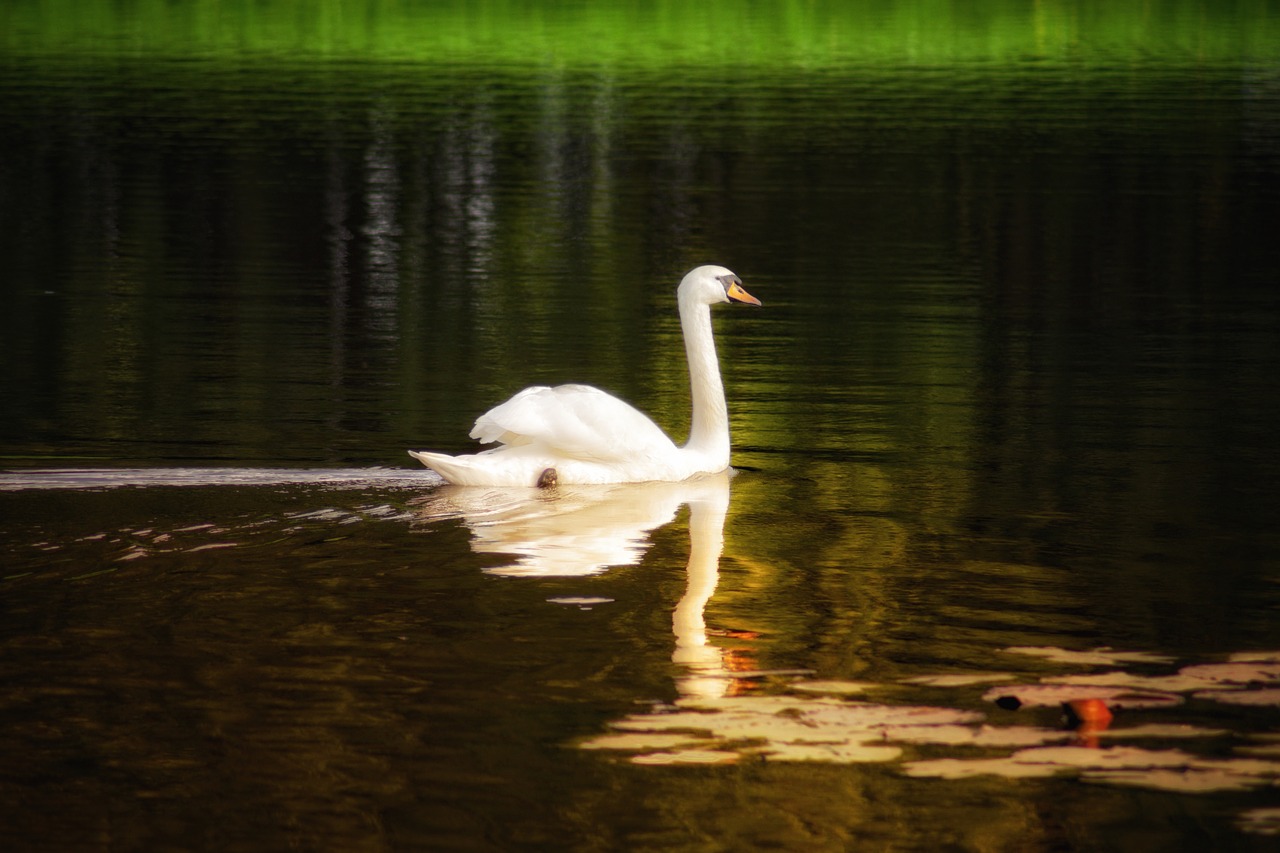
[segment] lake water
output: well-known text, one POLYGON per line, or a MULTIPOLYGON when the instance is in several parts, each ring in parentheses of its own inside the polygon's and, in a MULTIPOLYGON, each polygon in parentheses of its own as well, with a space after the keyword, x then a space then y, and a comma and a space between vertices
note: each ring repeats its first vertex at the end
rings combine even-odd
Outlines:
POLYGON ((8 9, 0 65, 0 513, 1 833, 6 849, 1267 850, 1280 832, 1280 394, 1280 51, 1266 3, 1221 20, 1193 2, 1157 22, 1039 12, 1025 20, 1006 3, 972 19, 928 0, 846 14, 820 3, 748 21, 728 2, 693 11, 572 19, 492 2, 448 20, 367 0, 300 23, 280 4, 109 13, 73 20, 67 2, 8 9), (732 419, 735 475, 683 484, 499 492, 445 488, 404 450, 467 451, 473 418, 527 384, 587 381, 636 404, 681 441, 688 427, 687 377, 673 294, 680 275, 704 261, 730 266, 765 307, 717 309, 716 333, 732 419), (1114 720, 1064 725, 1062 702, 1105 701, 1114 720), (685 40, 697 21, 734 37, 685 40))

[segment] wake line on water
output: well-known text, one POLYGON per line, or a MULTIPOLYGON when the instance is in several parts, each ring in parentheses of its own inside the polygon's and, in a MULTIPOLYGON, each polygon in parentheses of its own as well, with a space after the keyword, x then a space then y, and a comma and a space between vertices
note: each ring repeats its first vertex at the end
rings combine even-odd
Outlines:
POLYGON ((347 489, 386 487, 413 489, 438 486, 444 481, 433 473, 424 469, 366 468, 339 469, 225 468, 174 467, 118 469, 110 468, 41 469, 0 471, 0 492, 32 490, 102 490, 129 487, 281 486, 308 485, 347 489))

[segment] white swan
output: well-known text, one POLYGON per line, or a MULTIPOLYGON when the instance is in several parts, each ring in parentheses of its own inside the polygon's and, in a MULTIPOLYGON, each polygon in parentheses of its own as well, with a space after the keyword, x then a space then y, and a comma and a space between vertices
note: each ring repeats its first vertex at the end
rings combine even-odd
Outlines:
POLYGON ((469 435, 483 443, 500 443, 498 447, 473 455, 453 456, 431 452, 408 452, 448 481, 460 485, 535 487, 549 469, 555 469, 548 480, 564 484, 597 484, 654 481, 680 481, 699 474, 720 472, 728 468, 730 449, 728 415, 712 332, 710 305, 727 302, 761 305, 760 301, 745 291, 738 276, 722 266, 704 265, 686 273, 676 292, 690 373, 692 406, 692 423, 688 442, 678 448, 651 419, 630 405, 598 389, 584 385, 538 386, 527 388, 480 417, 469 435))

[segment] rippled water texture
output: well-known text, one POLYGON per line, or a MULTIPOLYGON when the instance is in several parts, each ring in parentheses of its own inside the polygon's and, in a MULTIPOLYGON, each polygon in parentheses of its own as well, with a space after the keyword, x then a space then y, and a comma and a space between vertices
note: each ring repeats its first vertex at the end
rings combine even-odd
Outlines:
POLYGON ((956 4, 626 4, 553 11, 512 3, 416 4, 321 0, 308 17, 281 3, 97 4, 61 0, 0 9, 0 558, 0 842, 6 849, 1267 850, 1280 830, 1280 544, 1275 533, 1280 350, 1280 36, 1271 4, 956 4), (588 381, 638 405, 680 441, 688 430, 687 375, 672 293, 684 270, 710 260, 733 268, 764 308, 716 311, 716 334, 730 407, 737 474, 680 484, 508 491, 447 488, 404 450, 464 451, 476 415, 529 384, 588 381))

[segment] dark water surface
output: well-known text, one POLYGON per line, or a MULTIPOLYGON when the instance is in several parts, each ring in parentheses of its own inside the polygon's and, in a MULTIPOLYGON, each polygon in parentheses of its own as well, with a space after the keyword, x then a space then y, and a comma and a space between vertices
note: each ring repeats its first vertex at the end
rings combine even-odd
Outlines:
POLYGON ((1280 829, 1280 540, 1276 436, 1280 434, 1280 77, 1274 64, 1166 54, 1122 61, 850 62, 786 68, 460 64, 23 53, 0 62, 0 452, 0 684, 0 832, 8 849, 679 849, 1264 850, 1280 829), (739 474, 731 482, 558 493, 455 493, 409 462, 405 448, 463 450, 473 417, 526 384, 582 380, 618 393, 683 438, 688 386, 672 291, 685 269, 708 260, 731 266, 766 307, 716 313, 739 474), (1163 705, 1117 699, 1114 729, 1159 723, 1186 731, 1080 742, 1093 755, 1139 768, 1124 780, 1075 753, 1051 774, 1021 780, 1005 767, 958 780, 921 761, 1005 757, 1013 750, 901 727, 911 708, 929 707, 958 725, 1058 730, 1058 707, 1003 710, 987 690, 1115 672, 1174 698, 1163 705), (869 682, 879 753, 795 761, 781 722, 809 718, 812 681, 869 682), (664 711, 730 714, 727 696, 760 701, 760 730, 685 747, 596 748, 600 734, 645 728, 664 711), (1150 659, 1046 660, 1046 648, 1148 652, 1150 659), (909 681, 943 674, 982 678, 958 687, 909 681), (1250 671, 1192 670, 1227 659, 1250 671))

